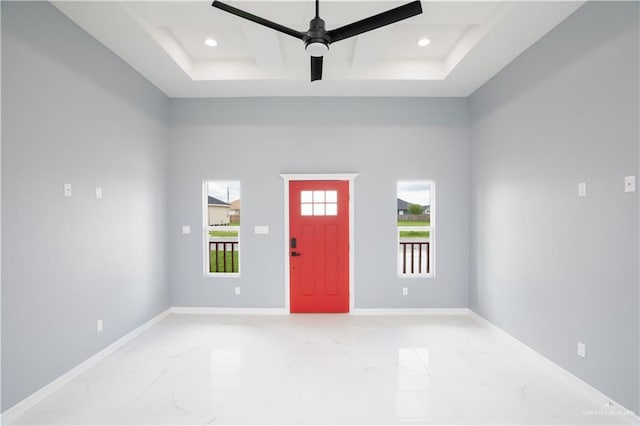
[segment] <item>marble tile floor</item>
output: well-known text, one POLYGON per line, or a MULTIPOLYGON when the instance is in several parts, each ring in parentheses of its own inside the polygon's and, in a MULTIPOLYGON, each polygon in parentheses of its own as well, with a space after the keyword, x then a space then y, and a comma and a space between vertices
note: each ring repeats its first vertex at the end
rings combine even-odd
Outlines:
POLYGON ((172 314, 16 419, 11 425, 203 425, 236 424, 381 424, 612 425, 635 424, 634 419, 587 387, 577 384, 560 371, 493 329, 467 315, 435 316, 375 316, 316 314, 281 316, 229 316, 172 314))

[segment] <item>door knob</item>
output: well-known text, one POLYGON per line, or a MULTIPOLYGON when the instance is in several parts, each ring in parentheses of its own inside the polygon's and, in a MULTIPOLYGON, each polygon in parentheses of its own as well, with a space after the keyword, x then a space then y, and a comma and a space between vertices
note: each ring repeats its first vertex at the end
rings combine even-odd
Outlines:
POLYGON ((291 252, 291 256, 294 257, 300 256, 300 253, 296 252, 291 252))

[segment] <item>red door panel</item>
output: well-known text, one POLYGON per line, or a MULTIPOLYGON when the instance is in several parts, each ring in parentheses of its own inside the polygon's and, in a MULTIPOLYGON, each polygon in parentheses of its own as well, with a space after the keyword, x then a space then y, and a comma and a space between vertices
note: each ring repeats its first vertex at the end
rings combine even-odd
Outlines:
POLYGON ((290 239, 290 302, 291 312, 349 312, 349 181, 291 181, 289 187, 290 239))
POLYGON ((324 278, 326 283, 326 291, 327 295, 334 296, 338 295, 339 291, 339 273, 339 261, 338 257, 339 251, 339 246, 338 225, 328 225, 324 228, 325 238, 325 245, 324 249, 325 255, 325 263, 326 267, 324 269, 325 274, 324 278))

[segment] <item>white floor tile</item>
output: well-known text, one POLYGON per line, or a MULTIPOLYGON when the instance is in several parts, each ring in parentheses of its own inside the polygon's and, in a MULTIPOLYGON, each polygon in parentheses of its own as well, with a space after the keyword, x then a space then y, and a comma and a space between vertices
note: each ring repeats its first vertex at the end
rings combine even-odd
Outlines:
POLYGON ((172 315, 143 334, 50 396, 11 424, 18 425, 180 425, 233 424, 519 424, 603 425, 633 424, 634 419, 613 407, 590 389, 569 380, 557 370, 490 328, 465 316, 358 316, 342 315, 240 316, 172 315))

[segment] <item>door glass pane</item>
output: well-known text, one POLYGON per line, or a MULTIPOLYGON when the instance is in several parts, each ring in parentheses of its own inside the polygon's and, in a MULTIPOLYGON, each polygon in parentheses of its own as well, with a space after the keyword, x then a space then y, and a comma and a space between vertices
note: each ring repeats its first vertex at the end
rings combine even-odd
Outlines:
POLYGON ((311 216, 313 213, 312 204, 308 203, 306 204, 302 204, 301 207, 301 215, 304 216, 311 216))
POLYGON ((335 203, 327 203, 326 206, 326 215, 329 216, 336 216, 337 214, 337 204, 335 203))
POLYGON ((329 203, 336 203, 337 201, 337 191, 333 190, 329 190, 331 191, 326 191, 326 202, 329 203))
POLYGON ((313 199, 314 203, 320 203, 324 202, 324 199, 325 191, 314 191, 313 194, 313 199))
POLYGON ((325 214, 325 205, 323 204, 313 204, 313 215, 316 216, 324 216, 325 214))
POLYGON ((311 203, 312 201, 312 191, 301 191, 301 202, 304 203, 311 203))

